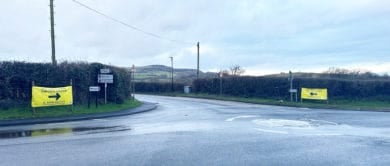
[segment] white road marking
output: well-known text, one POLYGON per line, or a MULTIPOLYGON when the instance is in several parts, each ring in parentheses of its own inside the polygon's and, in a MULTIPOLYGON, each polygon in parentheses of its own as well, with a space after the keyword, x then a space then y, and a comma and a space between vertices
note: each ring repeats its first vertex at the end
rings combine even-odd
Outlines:
POLYGON ((257 130, 263 132, 271 133, 280 134, 288 134, 288 132, 284 131, 270 130, 265 129, 255 128, 257 130))
POLYGON ((306 128, 311 127, 311 124, 309 122, 296 120, 278 119, 256 119, 251 121, 257 125, 265 127, 293 127, 306 128))
POLYGON ((55 123, 41 124, 36 124, 36 126, 48 125, 48 126, 63 125, 68 125, 73 124, 71 125, 75 124, 79 124, 82 122, 78 121, 75 121, 71 122, 63 122, 55 123))
POLYGON ((242 116, 238 116, 230 118, 225 120, 226 121, 230 122, 233 121, 237 119, 248 118, 259 117, 255 115, 244 115, 242 116))
POLYGON ((93 121, 108 121, 110 120, 104 119, 93 119, 93 121))
POLYGON ((340 136, 343 134, 337 133, 325 133, 321 134, 313 134, 316 136, 340 136))
POLYGON ((308 119, 309 121, 316 122, 320 122, 332 125, 337 125, 339 124, 334 122, 323 120, 318 120, 312 119, 308 119))

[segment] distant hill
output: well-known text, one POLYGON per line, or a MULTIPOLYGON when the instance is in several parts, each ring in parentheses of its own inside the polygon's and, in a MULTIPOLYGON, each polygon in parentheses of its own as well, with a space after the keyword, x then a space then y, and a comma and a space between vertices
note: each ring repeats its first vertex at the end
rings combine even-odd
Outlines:
MULTIPOLYGON (((171 67, 166 66, 162 65, 148 65, 150 66, 145 66, 137 67, 136 71, 135 80, 141 82, 170 82, 171 80, 171 67)), ((196 79, 197 74, 197 70, 195 69, 190 69, 174 68, 174 81, 177 82, 190 84, 194 79, 196 79)), ((204 72, 200 71, 199 76, 201 78, 212 78, 217 76, 217 74, 216 73, 208 72, 204 72)))
MULTIPOLYGON (((377 74, 369 72, 355 73, 308 73, 296 72, 298 73, 293 73, 294 78, 311 78, 315 79, 318 78, 325 79, 344 80, 361 80, 370 81, 383 80, 387 80, 390 78, 387 76, 381 76, 377 74)), ((275 74, 267 75, 264 77, 283 77, 287 78, 289 77, 289 73, 281 73, 279 74, 275 74)))
MULTIPOLYGON (((389 80, 389 76, 380 76, 376 74, 368 72, 348 72, 341 73, 343 72, 335 72, 331 73, 327 72, 321 73, 307 73, 299 72, 293 73, 294 78, 303 78, 324 79, 347 80, 364 80, 368 81, 381 80, 389 80)), ((171 82, 171 67, 166 66, 162 65, 150 65, 146 66, 137 67, 136 73, 135 80, 139 82, 171 82)), ((194 79, 196 79, 196 69, 192 69, 174 68, 174 82, 179 83, 191 84, 194 79)), ((218 73, 208 72, 204 72, 200 71, 200 78, 214 78, 218 77, 218 73)), ((277 74, 274 74, 262 76, 265 77, 283 77, 287 79, 289 77, 289 73, 281 73, 277 74)))

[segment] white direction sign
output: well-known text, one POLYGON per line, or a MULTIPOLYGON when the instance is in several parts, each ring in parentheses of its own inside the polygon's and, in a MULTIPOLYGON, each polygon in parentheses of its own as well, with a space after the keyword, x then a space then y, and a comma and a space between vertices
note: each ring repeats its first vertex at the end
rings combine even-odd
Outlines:
POLYGON ((104 69, 100 69, 100 73, 105 74, 111 73, 110 69, 106 68, 104 69))
POLYGON ((100 91, 100 87, 98 86, 90 86, 89 89, 90 92, 99 92, 100 91))
POLYGON ((98 83, 113 83, 113 75, 111 74, 98 74, 98 83))

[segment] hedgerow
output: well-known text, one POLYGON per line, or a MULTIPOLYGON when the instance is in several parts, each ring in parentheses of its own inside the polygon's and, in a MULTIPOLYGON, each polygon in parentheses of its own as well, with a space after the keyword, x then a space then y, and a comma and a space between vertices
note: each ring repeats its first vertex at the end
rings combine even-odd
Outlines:
POLYGON ((112 102, 121 103, 130 96, 130 74, 126 69, 117 67, 104 65, 99 63, 94 63, 76 62, 72 63, 66 62, 61 63, 56 66, 48 63, 8 62, 0 62, 0 106, 7 107, 16 103, 25 104, 31 101, 31 97, 32 81, 38 86, 53 87, 69 86, 72 79, 73 89, 73 99, 75 104, 79 104, 86 103, 88 99, 89 86, 100 86, 102 90, 98 94, 101 100, 104 98, 104 84, 99 84, 97 81, 97 75, 100 71, 101 68, 110 68, 114 76, 114 83, 108 85, 107 92, 107 101, 112 102))

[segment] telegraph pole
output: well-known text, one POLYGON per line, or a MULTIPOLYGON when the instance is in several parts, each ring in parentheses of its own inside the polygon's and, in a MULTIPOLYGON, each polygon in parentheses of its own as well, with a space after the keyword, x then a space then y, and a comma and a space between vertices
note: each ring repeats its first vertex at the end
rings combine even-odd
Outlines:
POLYGON ((173 65, 173 57, 172 56, 170 57, 171 61, 171 92, 173 93, 174 90, 173 85, 173 74, 174 70, 173 65))
POLYGON ((197 43, 197 81, 199 78, 199 49, 200 45, 198 41, 197 43))
POLYGON ((53 1, 55 0, 50 0, 50 13, 51 29, 51 41, 52 55, 51 60, 52 58, 52 65, 57 65, 57 63, 55 55, 55 37, 54 24, 55 26, 54 21, 54 8, 53 1))

